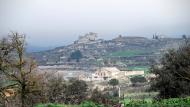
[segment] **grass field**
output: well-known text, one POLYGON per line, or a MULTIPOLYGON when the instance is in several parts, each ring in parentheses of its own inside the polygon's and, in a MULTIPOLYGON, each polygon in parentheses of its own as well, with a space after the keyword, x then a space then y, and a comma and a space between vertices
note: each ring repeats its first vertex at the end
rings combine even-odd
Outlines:
POLYGON ((141 70, 145 71, 145 74, 148 74, 149 72, 150 67, 148 66, 130 66, 126 68, 129 70, 141 70))
POLYGON ((144 54, 147 52, 140 50, 127 50, 125 51, 120 51, 111 53, 110 56, 119 57, 130 57, 144 54))
POLYGON ((163 99, 159 101, 151 99, 144 99, 142 100, 136 99, 130 100, 132 99, 125 99, 123 102, 125 106, 123 107, 190 107, 190 98, 188 97, 186 98, 177 98, 163 99))
POLYGON ((134 93, 131 93, 125 94, 125 98, 128 99, 151 99, 158 95, 158 92, 138 92, 134 93))

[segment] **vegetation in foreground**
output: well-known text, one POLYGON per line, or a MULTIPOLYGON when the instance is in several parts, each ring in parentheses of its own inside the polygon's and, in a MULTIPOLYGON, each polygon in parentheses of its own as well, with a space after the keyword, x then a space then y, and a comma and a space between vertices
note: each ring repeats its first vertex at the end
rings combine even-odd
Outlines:
POLYGON ((190 98, 188 97, 186 98, 172 98, 168 99, 156 100, 149 99, 139 100, 135 100, 125 99, 123 102, 125 106, 126 107, 189 107, 190 105, 190 98))
MULTIPOLYGON (((190 105, 190 97, 186 97, 188 98, 178 98, 164 99, 159 101, 150 99, 139 100, 126 99, 120 102, 120 104, 114 106, 114 105, 112 106, 117 107, 122 107, 120 106, 129 107, 189 107, 190 105)), ((98 104, 91 101, 86 101, 84 102, 79 105, 70 105, 54 104, 51 103, 47 104, 40 104, 34 107, 113 107, 111 106, 102 104, 98 104)))
POLYGON ((159 91, 159 95, 158 97, 162 99, 173 98, 177 98, 190 96, 190 44, 189 40, 186 40, 186 43, 177 50, 169 50, 161 59, 161 63, 155 64, 152 66, 151 71, 153 73, 157 76, 153 79, 151 85, 152 90, 154 90, 159 91))

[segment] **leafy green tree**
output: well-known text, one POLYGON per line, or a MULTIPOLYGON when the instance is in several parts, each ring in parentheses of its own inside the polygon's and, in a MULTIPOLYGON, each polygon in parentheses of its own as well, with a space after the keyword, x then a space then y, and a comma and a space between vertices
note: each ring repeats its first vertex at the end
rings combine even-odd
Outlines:
POLYGON ((146 78, 143 76, 133 76, 135 77, 131 77, 130 79, 132 83, 142 83, 147 82, 146 78))
POLYGON ((82 54, 80 50, 75 50, 77 51, 72 52, 70 56, 70 59, 75 59, 78 63, 82 57, 82 54))
POLYGON ((182 36, 183 39, 187 39, 187 37, 185 34, 183 35, 182 36))
POLYGON ((156 64, 152 66, 151 71, 153 73, 157 76, 156 77, 153 82, 152 80, 151 89, 156 90, 158 90, 160 94, 159 93, 159 98, 168 98, 181 97, 185 97, 190 95, 190 43, 186 41, 185 45, 181 46, 178 50, 170 50, 162 57, 161 62, 160 64, 156 64))
POLYGON ((110 79, 112 80, 109 80, 108 84, 113 86, 113 87, 119 84, 119 80, 115 79, 110 79))

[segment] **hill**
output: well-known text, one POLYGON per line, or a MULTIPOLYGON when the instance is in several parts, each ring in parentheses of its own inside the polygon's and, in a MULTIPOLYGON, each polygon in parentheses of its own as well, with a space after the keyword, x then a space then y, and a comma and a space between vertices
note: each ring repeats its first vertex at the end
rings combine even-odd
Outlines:
POLYGON ((58 47, 54 49, 45 51, 37 52, 30 53, 37 61, 39 65, 66 65, 74 67, 74 69, 84 69, 88 70, 91 68, 99 66, 116 66, 122 69, 128 66, 131 68, 138 66, 145 67, 150 65, 153 59, 158 61, 160 57, 167 49, 178 48, 179 44, 183 43, 184 40, 181 38, 164 38, 150 39, 143 37, 129 37, 121 36, 121 35, 111 40, 109 40, 97 39, 97 34, 95 33, 89 33, 82 37, 81 37, 72 44, 66 46, 58 47), (75 60, 70 58, 71 54, 76 51, 80 51, 82 55, 82 58, 78 61, 75 60))

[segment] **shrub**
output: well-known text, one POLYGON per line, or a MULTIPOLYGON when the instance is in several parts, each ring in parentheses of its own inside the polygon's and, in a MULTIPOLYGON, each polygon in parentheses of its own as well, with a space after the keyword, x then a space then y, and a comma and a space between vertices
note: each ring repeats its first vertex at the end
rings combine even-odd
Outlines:
POLYGON ((65 99, 64 103, 67 104, 79 104, 85 100, 87 96, 88 93, 87 92, 88 86, 85 81, 79 80, 73 80, 72 79, 71 84, 68 85, 65 92, 65 99))
POLYGON ((142 76, 135 76, 130 79, 132 83, 142 83, 147 82, 146 78, 142 76))
POLYGON ((55 104, 50 103, 46 104, 40 104, 34 107, 64 107, 64 105, 59 104, 55 104))
POLYGON ((108 84, 114 86, 118 85, 119 84, 119 80, 115 79, 110 79, 112 80, 109 80, 108 84))
POLYGON ((94 102, 88 101, 83 102, 80 106, 81 107, 104 107, 104 106, 100 104, 95 104, 94 102))
POLYGON ((76 59, 76 60, 78 63, 81 58, 82 58, 82 54, 80 50, 75 50, 77 51, 72 52, 70 56, 70 59, 76 59))
POLYGON ((174 98, 170 99, 164 99, 159 101, 153 100, 135 100, 125 99, 124 102, 125 107, 180 107, 178 106, 183 107, 189 107, 190 103, 190 98, 174 98))

